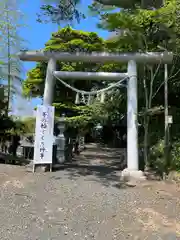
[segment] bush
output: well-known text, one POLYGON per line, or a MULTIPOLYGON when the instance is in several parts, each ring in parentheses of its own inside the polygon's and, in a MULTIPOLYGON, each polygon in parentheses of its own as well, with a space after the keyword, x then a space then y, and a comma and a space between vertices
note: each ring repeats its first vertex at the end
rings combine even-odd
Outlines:
POLYGON ((164 140, 162 139, 160 139, 157 143, 150 148, 150 157, 149 159, 150 163, 150 167, 158 173, 158 174, 163 175, 164 171, 165 173, 165 169, 164 152, 164 140))
MULTIPOLYGON (((162 174, 167 170, 166 167, 166 163, 164 159, 164 141, 165 140, 161 139, 155 145, 151 147, 150 152, 150 166, 152 169, 157 171, 157 173, 162 174)), ((170 151, 170 165, 168 170, 170 171, 174 170, 176 171, 180 171, 180 139, 175 139, 177 140, 173 142, 170 151)))
POLYGON ((176 140, 172 145, 171 156, 171 170, 173 170, 180 171, 180 139, 176 140))

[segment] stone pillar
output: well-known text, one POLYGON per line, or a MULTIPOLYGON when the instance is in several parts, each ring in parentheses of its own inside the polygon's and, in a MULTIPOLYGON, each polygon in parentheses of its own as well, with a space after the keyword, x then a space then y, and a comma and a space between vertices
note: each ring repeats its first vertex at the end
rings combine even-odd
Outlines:
POLYGON ((48 63, 46 74, 45 86, 44 90, 43 103, 45 105, 52 105, 54 95, 54 91, 55 81, 56 81, 53 75, 53 73, 56 69, 56 60, 54 59, 50 59, 48 63))
POLYGON ((137 118, 138 111, 137 108, 138 101, 137 94, 137 75, 136 62, 134 61, 129 61, 128 66, 128 74, 129 78, 127 88, 127 167, 129 170, 133 170, 137 171, 139 167, 138 158, 138 137, 137 118))
POLYGON ((134 179, 145 179, 143 178, 143 174, 139 169, 138 148, 138 123, 137 119, 138 113, 138 106, 137 85, 137 69, 136 62, 132 60, 128 62, 128 78, 129 76, 127 87, 127 169, 123 169, 122 175, 124 178, 125 176, 127 180, 134 179))

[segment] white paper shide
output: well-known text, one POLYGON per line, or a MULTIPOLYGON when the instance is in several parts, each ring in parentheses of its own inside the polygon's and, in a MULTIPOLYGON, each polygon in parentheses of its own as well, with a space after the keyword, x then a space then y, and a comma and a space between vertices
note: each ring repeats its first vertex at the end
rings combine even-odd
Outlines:
POLYGON ((37 107, 36 116, 36 126, 35 135, 34 154, 34 164, 52 164, 53 144, 53 140, 54 120, 54 107, 50 106, 44 106, 42 105, 37 107))

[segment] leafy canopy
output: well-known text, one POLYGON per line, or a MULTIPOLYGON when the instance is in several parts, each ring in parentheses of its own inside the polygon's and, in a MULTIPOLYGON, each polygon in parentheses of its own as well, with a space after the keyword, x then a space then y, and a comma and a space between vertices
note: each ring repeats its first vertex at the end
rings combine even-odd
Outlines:
MULTIPOLYGON (((49 41, 45 45, 44 51, 78 52, 80 51, 88 53, 93 52, 103 52, 108 50, 106 46, 106 42, 95 33, 93 32, 86 32, 75 30, 70 27, 66 27, 61 29, 54 33, 52 35, 49 41)), ((56 115, 58 116, 63 113, 68 117, 67 122, 71 122, 72 120, 74 126, 81 124, 84 126, 95 121, 92 120, 93 110, 92 106, 78 106, 74 104, 75 98, 76 93, 70 89, 61 84, 57 79, 56 84, 54 90, 54 102, 53 104, 56 108, 56 115)), ((37 66, 27 73, 27 78, 24 82, 24 93, 26 96, 43 97, 45 77, 46 75, 47 62, 37 63, 37 66)), ((122 72, 124 65, 120 66, 116 64, 85 63, 81 62, 72 63, 70 62, 67 63, 58 61, 57 66, 57 70, 64 71, 71 71, 94 72, 101 71, 112 72, 112 71, 116 72, 120 71, 122 72)), ((89 91, 93 88, 99 89, 105 87, 107 83, 95 81, 79 80, 73 80, 71 79, 66 82, 77 89, 89 91)))
MULTIPOLYGON (((63 22, 71 22, 75 21, 80 22, 81 19, 86 17, 84 13, 80 10, 80 4, 82 4, 82 0, 55 0, 57 1, 51 0, 44 0, 44 4, 41 7, 41 12, 38 16, 38 20, 39 22, 46 21, 51 21, 51 22, 60 24, 63 22)), ((94 0, 91 6, 90 5, 90 9, 96 10, 100 8, 104 10, 107 10, 117 8, 133 10, 139 7, 147 9, 158 8, 162 7, 162 6, 164 2, 163 0, 149 1, 143 0, 94 0)))

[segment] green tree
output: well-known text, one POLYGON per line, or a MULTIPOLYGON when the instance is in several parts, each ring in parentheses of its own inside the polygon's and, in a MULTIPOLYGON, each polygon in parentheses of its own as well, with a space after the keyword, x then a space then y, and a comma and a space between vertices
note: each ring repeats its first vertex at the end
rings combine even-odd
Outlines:
MULTIPOLYGON (((85 14, 83 13, 79 10, 79 5, 83 2, 79 0, 56 0, 58 1, 50 0, 44 0, 44 4, 41 7, 42 13, 37 16, 39 16, 38 21, 42 22, 42 16, 44 16, 46 21, 47 21, 48 17, 52 22, 57 23, 67 22, 75 20, 79 22, 81 19, 85 17, 85 14)), ((158 8, 162 7, 164 1, 162 0, 151 1, 147 0, 94 0, 92 5, 91 8, 96 9, 103 8, 103 10, 108 10, 114 8, 134 9, 137 7, 145 8, 147 9, 158 8)))
POLYGON ((0 46, 0 60, 3 63, 0 68, 0 77, 3 82, 3 84, 7 86, 7 109, 6 114, 8 114, 11 103, 11 99, 14 94, 18 95, 16 83, 20 84, 22 80, 21 75, 22 71, 22 67, 20 62, 18 58, 16 57, 16 53, 21 49, 23 44, 24 44, 24 40, 19 36, 19 31, 24 25, 22 22, 24 16, 19 10, 19 6, 17 2, 13 0, 3 0, 0 4, 0 33, 1 37, 0 46))
MULTIPOLYGON (((158 51, 173 51, 175 57, 173 63, 169 67, 169 97, 170 95, 169 102, 170 108, 178 107, 176 103, 178 98, 177 92, 179 92, 179 77, 180 77, 178 68, 179 62, 179 28, 178 15, 179 3, 173 0, 169 0, 163 8, 153 11, 138 9, 134 11, 127 11, 121 10, 120 12, 112 13, 105 13, 102 11, 98 11, 101 16, 101 22, 99 23, 99 27, 117 33, 117 35, 114 39, 110 39, 107 43, 108 48, 115 52, 135 52, 158 51)), ((164 97, 164 67, 160 64, 153 66, 145 66, 142 64, 138 66, 139 76, 138 80, 139 86, 139 114, 144 127, 144 149, 146 165, 148 162, 150 144, 150 139, 155 141, 164 135, 164 119, 157 116, 163 113, 164 97), (160 118, 162 124, 158 125, 158 121, 155 120, 160 118), (154 133, 158 130, 158 134, 154 133)))
POLYGON ((21 122, 14 119, 13 118, 6 115, 7 101, 7 99, 5 95, 5 90, 6 90, 4 86, 2 85, 0 88, 0 140, 3 141, 7 136, 8 135, 12 134, 17 133, 23 132, 23 126, 25 126, 21 122))
MULTIPOLYGON (((66 27, 52 34, 51 38, 45 45, 44 51, 52 50, 66 52, 74 52, 79 51, 89 53, 94 51, 97 52, 101 52, 106 49, 106 45, 105 41, 101 38, 94 32, 86 32, 74 30, 70 27, 66 27)), ((73 126, 80 124, 86 125, 91 122, 92 111, 92 106, 79 106, 75 105, 76 93, 70 89, 66 87, 61 83, 57 79, 54 91, 54 103, 53 103, 56 108, 56 115, 58 116, 64 112, 68 118, 68 122, 73 121, 73 126)), ((28 72, 27 78, 24 82, 24 91, 25 95, 30 95, 34 97, 38 96, 42 98, 43 94, 47 63, 43 62, 37 64, 35 68, 28 72)), ((65 71, 83 71, 91 72, 104 71, 108 72, 113 70, 115 71, 119 71, 120 66, 113 64, 87 63, 80 62, 74 63, 66 63, 58 61, 58 70, 65 71)), ((88 91, 95 87, 96 88, 103 88, 107 84, 103 82, 80 80, 67 80, 66 82, 72 86, 78 89, 88 91)))

